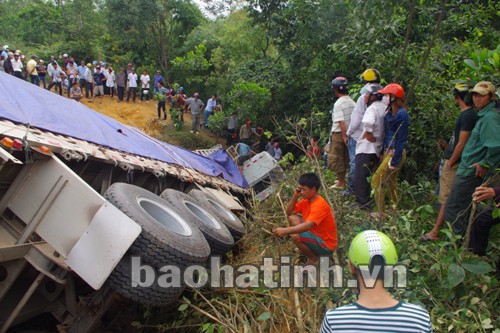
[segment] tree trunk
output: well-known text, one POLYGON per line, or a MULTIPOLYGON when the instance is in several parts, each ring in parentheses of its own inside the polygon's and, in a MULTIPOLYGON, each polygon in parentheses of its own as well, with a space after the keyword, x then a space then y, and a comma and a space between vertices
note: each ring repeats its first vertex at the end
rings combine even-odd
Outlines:
POLYGON ((413 24, 413 19, 416 9, 417 4, 417 0, 413 0, 411 4, 410 11, 409 16, 408 14, 406 32, 404 44, 396 69, 396 73, 394 78, 394 82, 398 82, 401 71, 402 64, 403 64, 409 42, 411 32, 413 24))
POLYGON ((421 63, 410 88, 405 98, 405 104, 409 101, 412 94, 419 80, 420 74, 424 68, 431 51, 439 32, 440 27, 446 12, 446 5, 449 0, 441 0, 441 11, 436 24, 432 39, 431 39, 425 52, 421 63))

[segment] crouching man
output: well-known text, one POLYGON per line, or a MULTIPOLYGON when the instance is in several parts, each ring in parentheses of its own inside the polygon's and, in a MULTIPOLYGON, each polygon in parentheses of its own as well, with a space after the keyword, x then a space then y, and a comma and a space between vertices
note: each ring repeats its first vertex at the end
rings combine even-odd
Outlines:
POLYGON ((272 231, 276 237, 283 237, 287 235, 292 235, 292 240, 298 248, 307 258, 306 265, 313 265, 318 264, 320 256, 330 256, 337 247, 337 231, 336 224, 332 209, 325 200, 318 193, 321 184, 318 176, 313 173, 305 173, 300 176, 298 180, 299 185, 294 191, 293 196, 286 209, 288 220, 290 227, 280 228, 276 228, 272 231))

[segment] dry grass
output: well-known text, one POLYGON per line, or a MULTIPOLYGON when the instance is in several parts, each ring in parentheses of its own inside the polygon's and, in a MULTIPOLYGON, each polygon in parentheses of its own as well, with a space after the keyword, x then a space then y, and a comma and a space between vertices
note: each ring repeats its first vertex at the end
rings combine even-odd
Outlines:
MULTIPOLYGON (((263 286, 253 289, 242 289, 234 288, 193 290, 190 297, 183 300, 190 308, 181 312, 181 316, 171 323, 163 325, 158 330, 185 332, 209 332, 211 328, 207 328, 207 323, 211 323, 215 333, 220 328, 222 332, 318 332, 325 310, 347 302, 344 291, 318 288, 290 288, 270 289, 263 286), (334 304, 330 299, 333 293, 337 293, 338 302, 334 304)), ((274 263, 278 262, 280 256, 292 256, 292 264, 299 264, 304 261, 289 238, 280 239, 273 236, 271 230, 276 227, 287 225, 283 206, 288 202, 297 177, 303 170, 295 170, 288 173, 289 180, 285 181, 277 194, 272 196, 262 203, 254 202, 253 215, 253 220, 244 221, 247 227, 247 235, 237 244, 235 252, 227 257, 225 263, 235 267, 243 265, 261 265, 264 257, 274 257, 274 263)))

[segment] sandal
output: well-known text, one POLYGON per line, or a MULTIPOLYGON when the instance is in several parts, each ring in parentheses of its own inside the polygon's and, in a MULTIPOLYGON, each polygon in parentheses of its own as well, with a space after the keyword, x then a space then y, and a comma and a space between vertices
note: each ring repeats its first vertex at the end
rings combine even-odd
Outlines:
POLYGON ((338 184, 340 183, 336 182, 332 187, 334 189, 345 189, 346 186, 345 185, 343 186, 338 184))
POLYGON ((434 233, 430 232, 425 234, 420 237, 420 240, 425 242, 426 241, 432 241, 441 239, 434 233))
POLYGON ((381 219, 385 218, 385 214, 382 212, 375 211, 377 212, 372 212, 368 215, 374 219, 381 219))

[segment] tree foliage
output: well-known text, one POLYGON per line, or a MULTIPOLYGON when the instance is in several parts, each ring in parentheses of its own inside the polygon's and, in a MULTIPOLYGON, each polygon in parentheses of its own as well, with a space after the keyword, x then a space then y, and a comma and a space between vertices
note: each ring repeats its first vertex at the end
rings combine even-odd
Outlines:
MULTIPOLYGON (((331 120, 328 114, 334 102, 330 87, 331 79, 339 75, 346 76, 351 83, 358 83, 360 72, 369 67, 377 68, 382 74, 383 83, 398 82, 409 92, 407 101, 412 121, 408 149, 408 162, 402 175, 412 182, 420 175, 428 176, 439 154, 435 143, 437 139, 447 140, 458 112, 450 95, 454 82, 464 80, 472 83, 484 78, 499 84, 498 48, 500 22, 498 1, 490 0, 257 0, 240 1, 228 0, 205 0, 204 5, 210 19, 191 1, 173 0, 75 0, 61 1, 28 0, 5 0, 0 2, 2 20, 1 39, 26 53, 34 52, 43 57, 53 54, 67 53, 86 60, 106 60, 119 67, 131 61, 135 66, 150 69, 161 68, 169 82, 180 82, 190 92, 199 91, 204 99, 215 92, 225 101, 224 111, 240 110, 272 131, 276 130, 271 118, 315 116, 314 132, 327 136, 331 120), (267 89, 264 102, 243 99, 249 86, 267 89)), ((356 98, 359 89, 353 86, 350 93, 356 98)))
MULTIPOLYGON (((456 243, 449 231, 444 245, 453 250, 437 252, 431 245, 414 242, 421 233, 420 226, 431 220, 429 194, 433 189, 430 179, 435 164, 440 158, 436 143, 438 139, 448 140, 459 112, 450 92, 457 81, 475 83, 480 80, 489 80, 500 86, 500 8, 497 0, 204 0, 209 18, 190 0, 1 0, 0 5, 0 40, 12 48, 47 59, 49 55, 67 53, 79 60, 107 60, 113 67, 130 63, 150 70, 161 68, 168 82, 179 82, 190 93, 198 91, 204 100, 215 93, 223 99, 224 113, 217 113, 208 124, 212 130, 224 131, 228 114, 236 111, 241 121, 250 120, 273 135, 293 133, 295 124, 300 126, 302 136, 321 135, 325 144, 332 124, 330 112, 334 101, 330 85, 331 79, 341 74, 351 82, 350 95, 356 99, 360 88, 359 75, 367 68, 376 68, 381 72, 383 85, 397 80, 409 94, 407 101, 411 121, 406 164, 401 174, 403 198, 417 198, 408 204, 407 215, 393 216, 384 226, 400 244, 403 264, 418 263, 416 268, 428 270, 431 274, 419 274, 400 298, 421 301, 431 306, 437 332, 456 331, 460 328, 483 332, 493 327, 491 319, 499 312, 480 298, 498 292, 497 282, 488 276, 478 276, 491 269, 474 258, 464 258, 457 249, 452 249, 456 243), (488 290, 489 280, 496 289, 488 290)), ((362 227, 355 223, 366 218, 356 211, 337 214, 338 220, 355 222, 339 224, 341 237, 351 237, 362 227)), ((173 131, 167 135, 178 136, 195 148, 200 148, 201 136, 186 136, 181 132, 173 131)), ((256 320, 269 323, 268 312, 263 312, 260 302, 249 308, 258 312, 256 320)), ((254 224, 258 237, 267 237, 259 224, 254 224)), ((213 330, 215 324, 205 323, 202 329, 213 330)), ((231 305, 241 302, 238 298, 231 305)))

